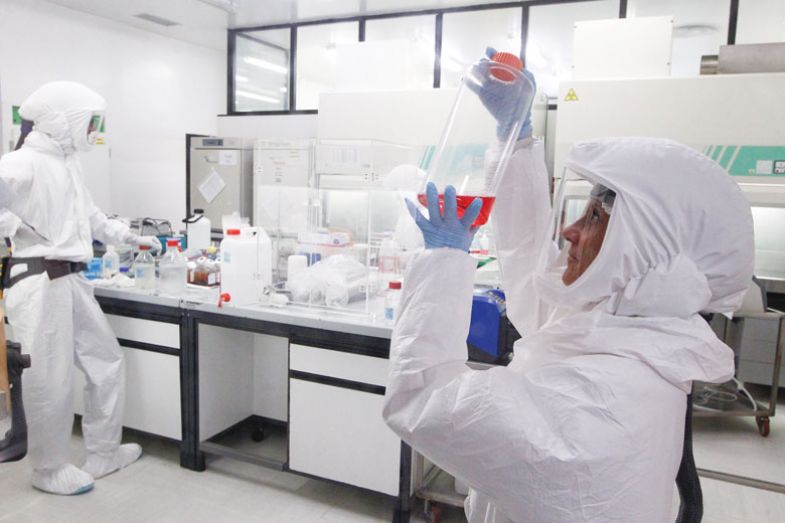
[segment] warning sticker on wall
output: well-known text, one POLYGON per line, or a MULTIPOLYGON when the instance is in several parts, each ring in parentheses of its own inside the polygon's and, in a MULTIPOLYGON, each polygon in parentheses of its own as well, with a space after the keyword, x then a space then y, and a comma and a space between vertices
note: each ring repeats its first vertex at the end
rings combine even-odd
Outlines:
POLYGON ((564 99, 564 101, 578 101, 578 97, 573 88, 570 88, 566 95, 564 99))

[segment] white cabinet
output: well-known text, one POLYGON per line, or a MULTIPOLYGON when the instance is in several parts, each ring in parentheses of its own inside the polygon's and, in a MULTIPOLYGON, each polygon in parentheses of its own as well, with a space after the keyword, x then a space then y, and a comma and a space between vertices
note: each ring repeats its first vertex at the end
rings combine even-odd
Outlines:
MULTIPOLYGON (((123 426, 176 440, 182 439, 180 380, 179 357, 172 355, 135 348, 123 347, 125 362, 126 383, 125 394, 126 398, 123 421, 123 426)), ((179 325, 114 315, 107 315, 109 322, 118 338, 131 341, 150 344, 169 349, 179 350, 179 325)), ((74 371, 74 409, 77 414, 84 414, 84 393, 85 377, 79 370, 74 371)))
POLYGON ((315 347, 292 344, 290 348, 289 365, 292 372, 289 382, 289 468, 293 470, 361 487, 395 496, 399 493, 401 441, 385 424, 382 417, 383 397, 380 393, 387 380, 388 359, 315 347))
POLYGON ((177 440, 181 440, 181 406, 179 360, 174 356, 135 349, 123 348, 126 367, 126 401, 123 425, 127 427, 177 440))
POLYGON ((292 470, 357 486, 395 496, 399 493, 401 441, 385 424, 382 418, 383 396, 371 393, 297 379, 290 379, 289 466, 292 470))
MULTIPOLYGON (((136 349, 123 347, 126 372, 126 397, 123 424, 126 427, 177 440, 181 440, 181 427, 179 359, 174 356, 136 349)), ((75 412, 80 415, 84 413, 84 393, 85 377, 77 369, 74 373, 74 396, 75 412)))
POLYGON ((180 350, 179 325, 171 323, 167 323, 143 319, 107 314, 106 317, 117 338, 155 345, 172 349, 180 350))
POLYGON ((291 370, 368 384, 385 386, 388 378, 389 360, 381 358, 296 344, 290 344, 290 359, 289 366, 291 370))

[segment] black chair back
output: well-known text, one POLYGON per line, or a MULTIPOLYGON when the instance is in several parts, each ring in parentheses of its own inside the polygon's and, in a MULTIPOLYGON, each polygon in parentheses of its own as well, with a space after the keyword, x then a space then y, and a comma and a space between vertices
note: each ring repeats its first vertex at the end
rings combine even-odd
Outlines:
POLYGON ((687 398, 683 453, 680 467, 677 475, 676 482, 680 498, 680 505, 676 523, 701 523, 703 512, 702 490, 694 459, 692 441, 692 416, 693 406, 691 393, 687 398))

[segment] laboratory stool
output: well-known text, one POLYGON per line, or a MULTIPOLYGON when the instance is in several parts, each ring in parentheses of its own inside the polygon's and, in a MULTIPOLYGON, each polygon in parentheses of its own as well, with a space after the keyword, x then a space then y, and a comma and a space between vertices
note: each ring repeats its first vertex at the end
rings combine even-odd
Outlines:
POLYGON ((703 513, 702 492, 700 482, 694 460, 692 441, 692 414, 693 408, 692 393, 687 398, 683 451, 682 458, 676 480, 677 487, 680 498, 680 505, 676 523, 701 523, 703 513))

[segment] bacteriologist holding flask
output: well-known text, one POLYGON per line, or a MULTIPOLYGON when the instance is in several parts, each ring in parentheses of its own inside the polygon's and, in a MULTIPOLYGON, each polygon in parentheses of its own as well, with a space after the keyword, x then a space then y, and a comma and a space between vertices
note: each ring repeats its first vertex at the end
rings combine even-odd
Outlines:
MULTIPOLYGON (((670 522, 674 484, 682 453, 686 400, 693 381, 722 382, 734 375, 733 352, 715 336, 698 312, 732 313, 739 306, 753 274, 753 235, 751 211, 737 184, 715 162, 695 151, 669 140, 642 138, 603 139, 578 143, 570 150, 562 179, 583 180, 592 187, 585 211, 572 225, 564 224, 563 190, 557 190, 552 211, 542 143, 531 136, 530 126, 525 123, 498 186, 493 223, 509 317, 523 337, 516 344, 510 365, 479 372, 466 366, 475 261, 467 254, 481 202, 473 202, 459 219, 454 189, 446 187, 441 209, 436 186, 427 187, 428 218, 409 204, 427 248, 413 260, 406 275, 399 318, 391 339, 391 368, 384 409, 385 421, 402 439, 439 466, 471 486, 464 508, 470 522, 670 522)), ((476 91, 493 113, 490 90, 476 91)))

